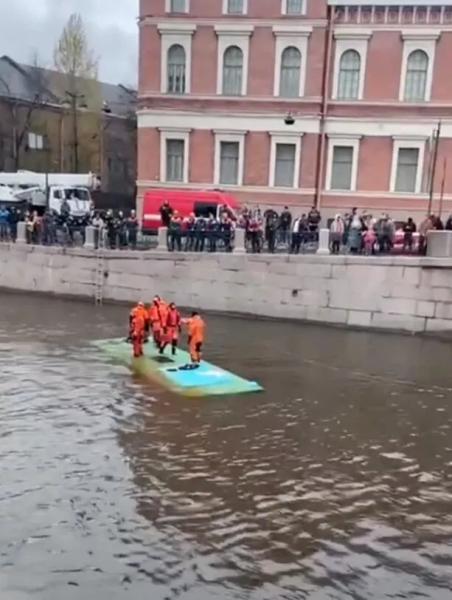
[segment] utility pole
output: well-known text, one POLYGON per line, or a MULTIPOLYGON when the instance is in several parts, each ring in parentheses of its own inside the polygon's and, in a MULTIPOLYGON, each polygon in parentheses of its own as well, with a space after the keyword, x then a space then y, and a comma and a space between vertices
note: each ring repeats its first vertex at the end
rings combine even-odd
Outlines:
MULTIPOLYGON (((83 100, 86 96, 83 94, 79 94, 75 92, 65 91, 66 95, 69 99, 69 103, 71 108, 72 123, 73 133, 73 169, 74 173, 78 173, 79 169, 79 142, 78 119, 78 100, 83 100)), ((86 108, 86 105, 83 101, 81 105, 80 103, 80 108, 86 108)))
POLYGON ((440 140, 442 123, 439 120, 438 126, 434 133, 434 144, 433 149, 432 164, 429 187, 429 196, 428 211, 428 215, 431 215, 432 211, 435 181, 436 172, 438 157, 439 142, 440 140))

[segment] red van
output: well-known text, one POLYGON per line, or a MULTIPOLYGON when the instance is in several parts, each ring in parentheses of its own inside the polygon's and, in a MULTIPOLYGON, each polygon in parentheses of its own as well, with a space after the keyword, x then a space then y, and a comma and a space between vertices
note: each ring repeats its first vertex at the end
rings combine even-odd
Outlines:
POLYGON ((167 200, 173 209, 178 211, 181 217, 186 218, 192 213, 197 217, 203 216, 207 218, 210 214, 214 214, 217 218, 225 205, 234 216, 240 207, 239 202, 232 196, 226 193, 219 191, 207 191, 159 189, 153 189, 145 192, 143 204, 142 227, 143 233, 148 234, 155 234, 162 225, 160 214, 160 207, 167 200))

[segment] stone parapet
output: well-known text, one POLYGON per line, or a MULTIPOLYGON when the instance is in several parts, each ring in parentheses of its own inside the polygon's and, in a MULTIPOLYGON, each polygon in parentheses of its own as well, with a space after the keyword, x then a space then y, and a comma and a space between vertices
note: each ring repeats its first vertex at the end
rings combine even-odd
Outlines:
MULTIPOLYGON (((149 300, 156 294, 170 298, 180 305, 229 313, 298 320, 366 328, 403 330, 409 332, 452 332, 452 258, 405 257, 321 256, 316 255, 302 256, 234 254, 172 254, 165 251, 146 252, 105 250, 104 254, 105 278, 102 292, 105 300, 133 302, 139 299, 149 300)), ((98 258, 96 251, 89 248, 69 249, 12 244, 0 244, 0 287, 18 290, 94 299, 98 280, 96 273, 98 258)))

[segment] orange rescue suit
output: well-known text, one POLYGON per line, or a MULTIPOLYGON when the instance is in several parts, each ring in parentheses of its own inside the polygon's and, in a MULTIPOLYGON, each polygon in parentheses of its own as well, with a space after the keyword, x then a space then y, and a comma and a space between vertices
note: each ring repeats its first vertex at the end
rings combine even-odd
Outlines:
POLYGON ((181 317, 179 311, 175 308, 168 308, 166 323, 167 329, 167 339, 168 343, 177 342, 179 338, 179 334, 181 321, 181 317))
POLYGON ((136 311, 131 320, 131 335, 133 347, 133 352, 135 359, 143 355, 143 346, 145 334, 145 327, 146 321, 143 315, 142 311, 136 311))
POLYGON ((201 362, 202 354, 202 346, 204 342, 206 326, 202 318, 198 315, 187 320, 189 350, 192 361, 195 363, 201 362))
POLYGON ((151 306, 149 310, 149 318, 153 334, 154 340, 157 344, 160 344, 162 333, 166 326, 167 311, 168 309, 166 304, 162 301, 154 301, 151 306))

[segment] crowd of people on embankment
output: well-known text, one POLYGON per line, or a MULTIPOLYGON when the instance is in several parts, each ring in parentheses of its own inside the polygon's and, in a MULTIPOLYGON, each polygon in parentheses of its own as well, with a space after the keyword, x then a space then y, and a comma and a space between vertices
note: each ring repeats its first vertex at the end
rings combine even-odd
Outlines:
POLYGON ((27 244, 48 245, 60 244, 66 246, 76 245, 77 241, 82 245, 85 241, 85 231, 88 226, 94 227, 96 235, 96 243, 112 249, 125 248, 136 249, 140 225, 134 209, 126 216, 123 211, 114 212, 113 210, 99 211, 94 208, 87 214, 81 215, 72 215, 68 201, 63 201, 60 212, 46 210, 41 214, 38 210, 13 207, 0 206, 0 241, 17 241, 18 222, 25 222, 26 228, 26 240, 27 244))
MULTIPOLYGON (((235 231, 239 228, 245 230, 245 244, 248 252, 288 252, 295 254, 316 251, 321 227, 329 229, 329 246, 332 254, 344 253, 374 255, 395 252, 425 254, 428 232, 432 230, 452 230, 452 214, 444 223, 439 216, 432 215, 425 217, 418 226, 411 217, 404 221, 396 221, 388 214, 384 213, 378 216, 354 208, 344 215, 337 214, 334 218, 322 221, 322 215, 314 205, 309 212, 296 215, 286 206, 279 212, 272 208, 266 209, 243 207, 239 214, 234 214, 227 206, 221 207, 216 215, 197 216, 193 213, 183 218, 177 210, 173 210, 169 202, 164 202, 160 208, 161 224, 167 228, 168 251, 209 252, 231 252, 234 245, 235 231)), ((64 201, 59 213, 47 209, 42 215, 37 210, 0 206, 0 241, 16 241, 19 221, 25 222, 27 244, 58 245, 66 246, 85 243, 86 226, 94 227, 94 245, 112 249, 137 249, 140 232, 140 224, 134 209, 127 215, 122 211, 99 211, 94 208, 86 215, 72 215, 68 202, 64 201)))
MULTIPOLYGON (((229 252, 232 248, 235 230, 240 227, 246 231, 246 244, 248 251, 255 253, 285 251, 295 254, 316 249, 323 217, 314 205, 309 212, 295 216, 286 205, 280 213, 271 208, 263 211, 258 207, 251 209, 245 205, 239 215, 233 217, 227 209, 219 212, 219 218, 212 214, 208 218, 202 217, 196 218, 194 213, 184 220, 166 201, 160 209, 163 224, 168 230, 168 247, 170 251, 205 251, 214 252, 219 249, 229 252)), ((377 217, 365 211, 360 212, 355 208, 343 215, 338 214, 325 224, 330 233, 330 250, 332 254, 344 253, 374 255, 379 254, 388 254, 394 251, 405 253, 426 253, 427 234, 430 230, 452 229, 452 215, 444 224, 440 217, 433 215, 426 217, 418 226, 410 216, 406 221, 395 221, 386 212, 377 217)))

